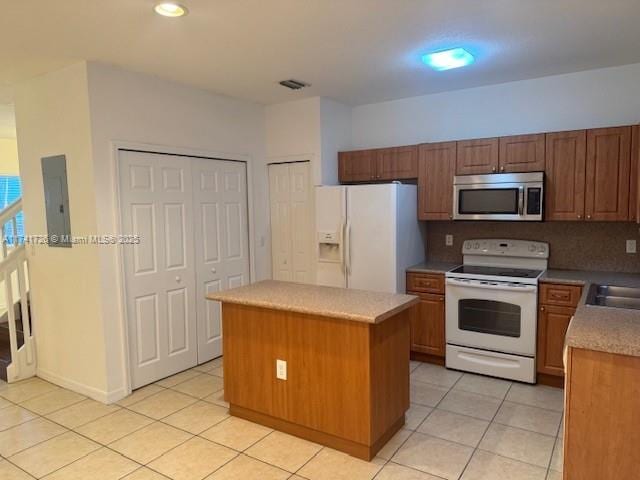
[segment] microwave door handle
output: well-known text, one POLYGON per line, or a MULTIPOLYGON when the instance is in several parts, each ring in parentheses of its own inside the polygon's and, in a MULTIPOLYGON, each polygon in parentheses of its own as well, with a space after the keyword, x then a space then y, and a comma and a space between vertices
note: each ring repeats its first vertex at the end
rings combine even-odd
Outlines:
POLYGON ((521 217, 524 213, 524 195, 525 191, 524 186, 520 186, 519 188, 518 207, 518 213, 521 217))

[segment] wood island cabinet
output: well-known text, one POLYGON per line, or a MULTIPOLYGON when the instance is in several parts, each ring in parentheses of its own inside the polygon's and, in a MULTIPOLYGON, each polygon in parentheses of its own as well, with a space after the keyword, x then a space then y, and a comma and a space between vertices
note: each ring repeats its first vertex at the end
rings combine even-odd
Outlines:
POLYGON ((638 467, 640 463, 640 428, 640 357, 569 347, 567 353, 567 378, 565 392, 565 412, 563 480, 629 480, 639 478, 638 467))
POLYGON ((418 296, 421 300, 417 308, 413 310, 411 321, 411 350, 413 358, 434 363, 444 364, 445 350, 445 279, 443 274, 408 272, 407 277, 407 293, 418 296))
POLYGON ((456 157, 456 142, 443 142, 445 143, 425 144, 419 146, 418 174, 418 216, 420 220, 448 220, 453 218, 453 178, 455 173, 456 157))

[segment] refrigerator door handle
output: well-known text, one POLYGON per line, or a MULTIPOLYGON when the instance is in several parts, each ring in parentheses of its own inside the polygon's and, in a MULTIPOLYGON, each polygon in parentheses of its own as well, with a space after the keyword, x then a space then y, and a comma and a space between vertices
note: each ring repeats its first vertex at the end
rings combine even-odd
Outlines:
POLYGON ((345 271, 348 276, 351 272, 351 256, 350 247, 351 229, 351 225, 348 219, 345 226, 344 252, 345 260, 345 271))

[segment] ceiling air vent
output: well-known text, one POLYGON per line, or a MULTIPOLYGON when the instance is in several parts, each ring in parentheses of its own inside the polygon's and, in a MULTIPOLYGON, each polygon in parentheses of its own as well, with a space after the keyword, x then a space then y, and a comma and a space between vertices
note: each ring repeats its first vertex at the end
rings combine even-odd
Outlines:
POLYGON ((280 81, 279 84, 290 89, 295 90, 299 90, 312 85, 309 84, 298 80, 292 79, 287 79, 289 80, 280 81))

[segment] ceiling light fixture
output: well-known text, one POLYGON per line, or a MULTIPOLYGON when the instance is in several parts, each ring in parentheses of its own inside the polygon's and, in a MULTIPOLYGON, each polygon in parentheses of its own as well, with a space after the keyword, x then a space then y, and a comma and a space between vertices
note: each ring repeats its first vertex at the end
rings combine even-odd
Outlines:
POLYGON ((438 71, 442 71, 466 66, 474 62, 475 60, 473 56, 463 48, 456 48, 452 49, 435 52, 423 55, 422 60, 425 64, 438 71))
POLYGON ((163 2, 158 4, 154 8, 155 12, 160 15, 167 17, 180 17, 186 15, 188 12, 187 8, 177 3, 169 2, 163 2))

